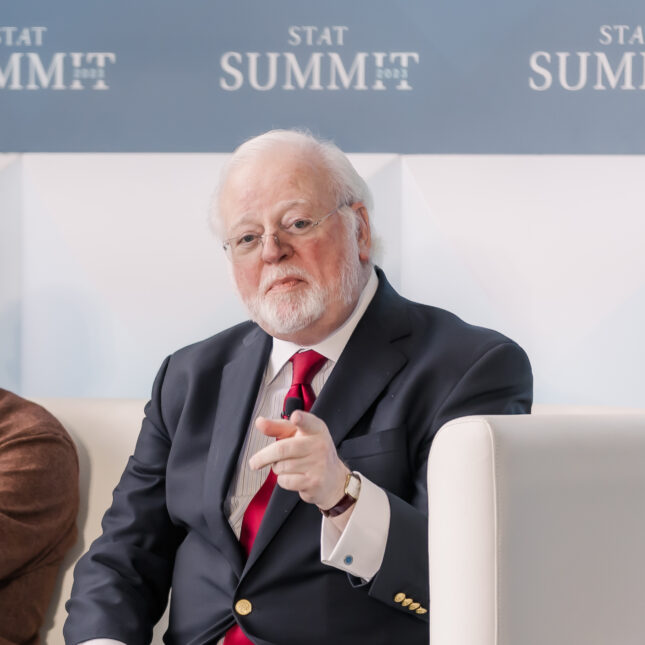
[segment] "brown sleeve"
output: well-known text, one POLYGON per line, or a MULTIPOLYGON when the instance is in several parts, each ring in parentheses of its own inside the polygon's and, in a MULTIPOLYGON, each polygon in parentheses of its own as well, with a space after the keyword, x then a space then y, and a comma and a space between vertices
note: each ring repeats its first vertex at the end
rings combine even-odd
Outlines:
POLYGON ((37 427, 24 430, 18 435, 6 438, 0 447, 0 543, 2 547, 2 556, 0 560, 0 578, 5 582, 36 568, 61 561, 65 552, 74 541, 76 533, 75 522, 78 509, 78 462, 73 443, 58 431, 41 424, 37 427))

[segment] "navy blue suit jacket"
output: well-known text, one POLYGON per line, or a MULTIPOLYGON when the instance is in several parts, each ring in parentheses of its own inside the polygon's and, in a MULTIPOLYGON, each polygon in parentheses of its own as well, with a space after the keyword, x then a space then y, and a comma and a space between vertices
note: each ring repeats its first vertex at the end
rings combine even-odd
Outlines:
POLYGON ((171 355, 160 367, 138 441, 103 522, 104 533, 77 565, 65 634, 68 645, 96 637, 111 637, 132 645, 148 644, 152 626, 162 614, 171 587, 170 627, 164 639, 169 644, 192 645, 215 643, 237 619, 252 642, 262 645, 427 644, 428 614, 419 615, 393 601, 399 591, 428 607, 426 462, 434 434, 449 419, 470 414, 529 413, 532 399, 532 374, 527 356, 517 344, 495 332, 467 324, 448 312, 400 298, 379 271, 379 289, 311 410, 326 422, 343 460, 387 491, 392 513, 383 566, 368 584, 320 562, 320 511, 297 496, 276 486, 248 561, 230 527, 223 506, 271 349, 272 339, 253 323, 246 322, 171 355), (240 597, 250 600, 254 609, 248 616, 236 616, 233 606, 240 597))

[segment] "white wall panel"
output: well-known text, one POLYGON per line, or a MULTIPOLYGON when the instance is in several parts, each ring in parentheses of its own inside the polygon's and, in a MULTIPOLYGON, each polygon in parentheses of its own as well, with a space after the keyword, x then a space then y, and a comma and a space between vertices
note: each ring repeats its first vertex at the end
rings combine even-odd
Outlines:
POLYGON ((645 230, 641 192, 645 158, 638 156, 418 156, 405 158, 403 184, 404 208, 404 286, 415 297, 446 306, 471 322, 494 327, 518 340, 530 352, 536 379, 536 401, 588 404, 641 405, 645 402, 645 379, 640 375, 645 353, 641 330, 645 327, 645 257, 642 252, 645 230))
POLYGON ((0 387, 14 390, 20 388, 20 349, 22 325, 21 293, 22 289, 22 212, 21 161, 19 155, 0 154, 0 387))
POLYGON ((24 158, 25 188, 25 269, 23 355, 23 390, 28 394, 119 396, 145 396, 160 361, 173 349, 207 336, 240 319, 244 313, 228 285, 226 260, 205 224, 207 207, 222 157, 211 155, 29 155, 24 158))
POLYGON ((442 164, 441 157, 417 157, 404 159, 402 184, 403 206, 402 256, 403 292, 413 299, 451 310, 469 322, 496 328, 511 334, 512 314, 518 307, 516 302, 519 292, 508 282, 515 279, 515 275, 504 271, 508 255, 513 249, 512 241, 501 239, 495 231, 500 225, 489 221, 492 234, 482 234, 479 224, 470 225, 479 215, 473 209, 475 200, 468 198, 472 189, 461 184, 458 169, 454 167, 455 177, 442 164))

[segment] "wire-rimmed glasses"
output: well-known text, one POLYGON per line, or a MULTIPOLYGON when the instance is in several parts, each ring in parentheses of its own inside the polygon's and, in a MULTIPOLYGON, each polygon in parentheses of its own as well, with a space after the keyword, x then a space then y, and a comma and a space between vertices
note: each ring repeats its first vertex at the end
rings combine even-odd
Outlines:
POLYGON ((223 241, 222 247, 231 261, 238 262, 253 256, 264 244, 268 237, 272 237, 279 247, 281 243, 280 234, 284 233, 287 237, 303 237, 311 233, 323 222, 347 204, 342 203, 318 219, 300 216, 290 220, 286 224, 281 222, 277 225, 278 231, 271 233, 260 234, 252 232, 246 232, 223 241))

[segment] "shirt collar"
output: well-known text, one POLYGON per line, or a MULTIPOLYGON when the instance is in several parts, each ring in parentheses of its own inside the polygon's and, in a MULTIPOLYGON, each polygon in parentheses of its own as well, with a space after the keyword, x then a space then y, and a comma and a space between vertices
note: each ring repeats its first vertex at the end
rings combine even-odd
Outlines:
POLYGON ((267 383, 271 382, 293 355, 300 350, 312 349, 333 362, 337 362, 354 330, 374 296, 378 286, 378 279, 373 268, 369 279, 362 291, 354 310, 343 324, 322 341, 312 346, 303 347, 289 341, 273 338, 272 350, 267 368, 266 379, 267 383))

